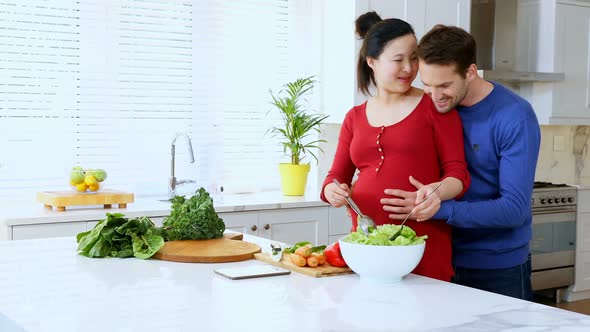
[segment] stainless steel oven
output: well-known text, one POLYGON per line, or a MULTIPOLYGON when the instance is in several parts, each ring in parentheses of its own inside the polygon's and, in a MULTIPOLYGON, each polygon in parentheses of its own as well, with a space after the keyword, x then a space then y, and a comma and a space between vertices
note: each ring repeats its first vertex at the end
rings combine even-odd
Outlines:
POLYGON ((530 245, 532 264, 532 282, 533 290, 539 290, 565 287, 574 283, 574 276, 577 196, 577 188, 569 186, 544 183, 535 183, 532 200, 532 238, 530 245))

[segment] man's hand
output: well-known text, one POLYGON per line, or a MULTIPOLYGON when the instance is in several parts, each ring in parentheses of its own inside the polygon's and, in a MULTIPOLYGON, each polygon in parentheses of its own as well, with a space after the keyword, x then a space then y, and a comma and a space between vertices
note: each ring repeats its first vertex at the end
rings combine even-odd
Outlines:
POLYGON ((441 200, 437 192, 434 191, 441 182, 437 182, 426 185, 423 185, 422 183, 410 176, 410 183, 418 189, 415 203, 416 205, 413 209, 413 215, 417 221, 424 221, 429 219, 437 213, 440 208, 441 204, 441 200))
POLYGON ((415 211, 410 218, 419 221, 429 220, 440 208, 441 201, 436 191, 424 202, 424 198, 434 191, 438 183, 434 183, 427 185, 422 184, 421 182, 410 176, 409 181, 419 190, 412 192, 396 189, 386 189, 385 194, 400 197, 398 198, 382 198, 380 201, 385 211, 391 212, 388 218, 396 220, 403 220, 411 211, 415 211))
POLYGON ((340 187, 334 183, 330 183, 324 187, 324 196, 332 206, 336 207, 340 207, 347 204, 344 197, 350 197, 350 190, 347 184, 342 183, 340 187))

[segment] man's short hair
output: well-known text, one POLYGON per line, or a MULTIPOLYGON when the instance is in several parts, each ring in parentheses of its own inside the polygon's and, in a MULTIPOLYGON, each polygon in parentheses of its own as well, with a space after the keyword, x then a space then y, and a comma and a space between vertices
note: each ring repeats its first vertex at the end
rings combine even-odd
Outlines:
POLYGON ((427 64, 448 65, 455 65, 457 73, 466 78, 466 72, 470 65, 476 63, 476 42, 472 35, 459 27, 442 25, 435 26, 421 38, 417 50, 418 57, 427 64))

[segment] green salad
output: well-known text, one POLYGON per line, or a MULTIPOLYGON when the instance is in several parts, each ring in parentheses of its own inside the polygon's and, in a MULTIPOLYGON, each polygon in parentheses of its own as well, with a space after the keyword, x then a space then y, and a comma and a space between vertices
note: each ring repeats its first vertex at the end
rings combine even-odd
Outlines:
POLYGON ((352 243, 370 245, 393 246, 405 246, 423 244, 428 237, 427 235, 420 236, 416 236, 416 232, 408 226, 404 226, 399 236, 395 240, 391 241, 390 238, 393 234, 397 232, 401 226, 392 224, 378 226, 371 230, 368 236, 361 231, 352 232, 346 236, 343 240, 352 243))

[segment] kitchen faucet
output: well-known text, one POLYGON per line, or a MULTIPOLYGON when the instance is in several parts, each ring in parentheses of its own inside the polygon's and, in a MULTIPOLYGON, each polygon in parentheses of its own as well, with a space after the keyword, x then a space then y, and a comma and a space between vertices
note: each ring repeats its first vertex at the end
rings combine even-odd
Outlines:
POLYGON ((189 183, 196 183, 196 180, 177 180, 175 176, 175 145, 177 138, 181 137, 181 136, 185 137, 188 144, 190 163, 194 163, 194 156, 192 144, 189 136, 185 133, 176 133, 171 143, 171 173, 169 186, 168 191, 168 197, 173 198, 176 194, 176 187, 179 185, 189 183))

